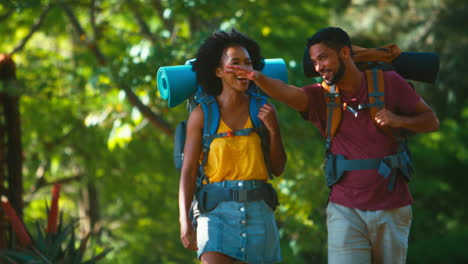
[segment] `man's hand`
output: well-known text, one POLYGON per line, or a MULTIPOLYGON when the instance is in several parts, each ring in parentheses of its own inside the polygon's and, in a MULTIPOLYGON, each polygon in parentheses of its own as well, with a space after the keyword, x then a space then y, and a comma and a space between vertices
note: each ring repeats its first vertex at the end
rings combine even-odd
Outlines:
POLYGON ((382 126, 387 126, 395 128, 401 127, 401 123, 402 123, 401 117, 395 114, 389 110, 387 109, 382 109, 376 113, 375 119, 378 124, 382 126))
POLYGON ((308 97, 303 89, 297 87, 292 85, 287 84, 280 80, 275 78, 271 78, 256 70, 248 69, 238 65, 225 65, 224 71, 235 75, 239 78, 244 78, 252 81, 269 96, 284 103, 293 108, 301 112, 307 111, 308 103, 308 97))
POLYGON ((226 65, 225 70, 225 72, 234 74, 239 78, 243 78, 254 81, 258 79, 260 75, 260 72, 253 70, 247 69, 240 66, 234 65, 226 65))

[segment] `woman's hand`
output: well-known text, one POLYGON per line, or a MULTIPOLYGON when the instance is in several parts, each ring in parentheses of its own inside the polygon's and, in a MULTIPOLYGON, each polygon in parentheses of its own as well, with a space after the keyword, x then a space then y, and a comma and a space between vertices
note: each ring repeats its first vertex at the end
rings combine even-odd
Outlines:
POLYGON ((184 158, 179 185, 179 211, 180 233, 180 238, 182 243, 185 248, 193 250, 197 250, 196 239, 196 235, 190 216, 190 210, 194 195, 196 186, 196 181, 198 173, 200 155, 202 150, 202 133, 204 120, 202 106, 197 106, 191 113, 187 125, 187 131, 184 149, 184 158))
POLYGON ((276 110, 272 104, 266 103, 259 110, 258 117, 264 124, 268 130, 270 134, 276 134, 279 130, 278 126, 278 122, 276 114, 276 110))
POLYGON ((287 157, 282 143, 282 139, 280 133, 279 123, 277 115, 276 110, 272 104, 266 103, 260 108, 258 116, 259 118, 264 124, 269 133, 269 150, 271 170, 272 174, 277 176, 281 175, 284 170, 287 157))
POLYGON ((197 246, 196 237, 196 233, 192 223, 188 218, 188 220, 182 221, 180 224, 180 235, 181 241, 184 247, 191 250, 198 250, 197 246))

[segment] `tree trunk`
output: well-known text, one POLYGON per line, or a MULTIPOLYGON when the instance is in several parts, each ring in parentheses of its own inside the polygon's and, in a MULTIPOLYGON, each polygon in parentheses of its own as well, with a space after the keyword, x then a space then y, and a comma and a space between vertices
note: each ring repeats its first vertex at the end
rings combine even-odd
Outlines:
POLYGON ((89 209, 90 219, 92 230, 96 231, 95 230, 95 225, 99 222, 100 218, 100 213, 99 198, 98 191, 95 184, 93 183, 88 184, 88 185, 89 205, 89 209))
MULTIPOLYGON (((10 86, 16 79, 16 66, 12 58, 11 54, 3 54, 0 54, 0 79, 3 89, 1 92, 1 105, 3 105, 3 123, 4 133, 1 137, 1 155, 6 154, 0 160, 7 160, 0 165, 1 170, 6 163, 6 179, 8 183, 8 189, 1 194, 7 194, 9 200, 12 206, 21 219, 23 215, 23 189, 22 166, 22 155, 21 132, 20 113, 19 104, 20 98, 19 94, 12 90, 10 86), (4 140, 6 140, 6 144, 3 144, 4 140)), ((13 247, 15 243, 10 227, 10 246, 13 247)), ((5 177, 3 178, 2 185, 3 190, 5 177)), ((5 170, 2 171, 4 177, 5 170)))
MULTIPOLYGON (((6 194, 5 189, 5 178, 6 180, 5 167, 6 163, 5 158, 5 149, 6 151, 5 142, 5 128, 3 114, 0 114, 0 195, 6 194)), ((0 250, 6 248, 6 241, 8 229, 7 219, 2 210, 0 212, 0 250)), ((0 105, 4 105, 3 104, 4 93, 0 92, 0 105)), ((3 112, 0 108, 0 113, 4 113, 3 112)))
POLYGON ((82 227, 81 234, 84 236, 91 232, 92 233, 96 232, 97 227, 96 226, 100 219, 100 208, 99 204, 98 191, 94 183, 91 182, 86 185, 86 187, 83 191, 83 195, 82 202, 80 210, 80 217, 82 221, 80 226, 82 227))
POLYGON ((7 153, 6 158, 7 164, 8 186, 8 196, 11 203, 18 215, 22 218, 23 202, 22 198, 23 196, 22 162, 21 126, 20 121, 19 100, 20 102, 19 96, 5 95, 4 98, 4 111, 6 128, 7 144, 7 153))

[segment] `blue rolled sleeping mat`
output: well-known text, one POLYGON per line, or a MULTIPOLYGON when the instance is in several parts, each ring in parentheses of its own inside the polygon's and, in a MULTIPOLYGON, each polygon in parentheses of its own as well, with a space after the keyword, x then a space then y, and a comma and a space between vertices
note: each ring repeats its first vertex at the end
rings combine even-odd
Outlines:
MULTIPOLYGON (((160 67, 157 72, 157 86, 162 98, 168 101, 168 107, 174 107, 185 101, 193 95, 195 94, 198 88, 195 72, 192 71, 192 67, 189 60, 185 65, 168 66, 160 67)), ((273 78, 279 79, 287 83, 288 78, 286 65, 283 59, 279 58, 273 59, 264 59, 265 65, 261 72, 266 75, 273 78)))
MULTIPOLYGON (((436 52, 401 52, 401 54, 390 63, 379 62, 357 63, 356 64, 360 70, 363 70, 373 68, 379 68, 383 70, 393 70, 397 72, 406 79, 430 83, 434 83, 436 81, 439 70, 439 58, 436 52)), ((311 78, 320 76, 315 70, 313 65, 310 59, 309 50, 305 47, 303 58, 303 71, 305 76, 311 78)))

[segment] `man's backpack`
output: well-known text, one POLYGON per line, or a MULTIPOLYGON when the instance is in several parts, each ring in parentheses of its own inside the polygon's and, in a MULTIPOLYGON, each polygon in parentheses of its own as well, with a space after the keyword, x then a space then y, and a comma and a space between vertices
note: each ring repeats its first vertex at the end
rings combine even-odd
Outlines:
POLYGON ((350 111, 353 115, 357 117, 359 111, 365 109, 369 109, 370 115, 373 122, 386 134, 396 140, 398 136, 395 131, 391 130, 391 128, 385 126, 381 126, 376 123, 375 118, 377 112, 385 107, 385 89, 383 73, 381 69, 364 70, 366 76, 369 102, 368 104, 361 104, 355 109, 341 102, 341 96, 337 87, 327 85, 324 80, 321 84, 324 90, 325 100, 327 107, 327 126, 325 132, 327 138, 333 139, 334 136, 341 122, 343 111, 350 111))
POLYGON ((383 127, 377 124, 374 117, 378 111, 384 108, 385 104, 384 96, 385 92, 383 72, 381 69, 365 70, 367 82, 369 103, 360 105, 355 109, 341 103, 341 97, 336 85, 329 86, 324 82, 321 84, 325 91, 324 96, 327 107, 326 120, 327 118, 326 133, 326 151, 325 170, 327 185, 330 187, 339 181, 345 171, 377 169, 379 174, 386 178, 390 177, 388 189, 393 190, 396 178, 396 171, 400 170, 407 180, 409 181, 413 172, 413 165, 408 147, 406 138, 399 135, 393 130, 387 127, 383 127), (397 153, 381 158, 370 159, 348 160, 343 155, 336 155, 331 153, 331 143, 342 120, 343 111, 351 111, 354 115, 358 114, 357 110, 369 109, 370 117, 381 130, 399 144, 399 148, 397 153))
MULTIPOLYGON (((357 46, 352 46, 353 55, 353 59, 358 68, 362 71, 372 69, 393 70, 397 72, 403 77, 410 80, 432 83, 436 80, 439 69, 439 58, 437 54, 432 52, 403 52, 395 43, 378 48, 373 49, 369 48, 364 48, 357 46)), ((308 51, 307 46, 304 50, 303 59, 303 71, 305 76, 310 78, 320 76, 315 70, 310 58, 309 49, 308 51)))
MULTIPOLYGON (((343 111, 350 111, 356 116, 359 110, 368 109, 372 120, 376 123, 375 116, 377 112, 385 107, 385 91, 383 75, 382 71, 393 70, 397 72, 404 78, 431 83, 435 81, 439 68, 439 60, 437 54, 433 53, 411 52, 402 52, 397 45, 390 45, 377 49, 369 49, 353 46, 353 58, 358 68, 366 73, 369 103, 359 106, 356 110, 342 103, 340 94, 336 85, 330 86, 322 82, 327 110, 326 116, 327 120, 326 131, 326 151, 325 170, 327 185, 330 187, 340 180, 344 172, 355 170, 377 169, 379 174, 386 178, 391 176, 388 188, 391 192, 394 187, 396 170, 400 170, 408 181, 413 173, 413 166, 406 138, 397 134, 393 129, 377 125, 387 135, 399 143, 399 150, 395 154, 379 159, 347 160, 344 156, 332 154, 330 150, 333 138, 342 120, 343 111)), ((309 51, 306 47, 303 58, 304 74, 308 77, 315 77, 320 76, 315 70, 310 59, 309 51)))
MULTIPOLYGON (((339 126, 342 116, 342 112, 347 110, 357 114, 356 110, 361 110, 365 108, 369 109, 372 119, 375 123, 375 114, 384 107, 385 90, 383 76, 383 71, 393 70, 400 74, 404 78, 412 80, 432 83, 436 80, 439 69, 439 60, 436 53, 428 52, 402 52, 397 45, 393 44, 374 49, 364 48, 357 46, 352 46, 353 54, 353 59, 358 68, 366 73, 369 100, 369 104, 358 106, 358 109, 354 109, 341 103, 339 91, 333 87, 328 86, 325 82, 321 82, 325 92, 325 100, 327 104, 327 114, 328 122, 326 130, 327 137, 331 140, 339 126)), ((309 50, 305 47, 303 59, 303 69, 306 77, 317 77, 320 75, 315 71, 310 58, 309 50)), ((398 136, 390 128, 378 126, 388 135, 394 138, 398 136)))

